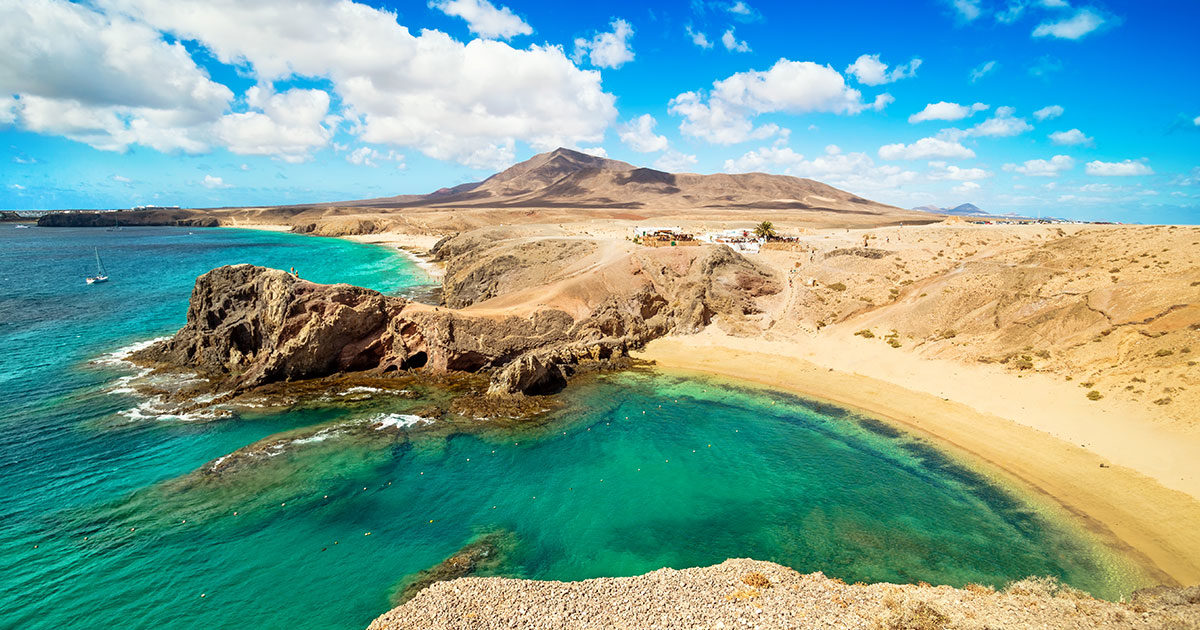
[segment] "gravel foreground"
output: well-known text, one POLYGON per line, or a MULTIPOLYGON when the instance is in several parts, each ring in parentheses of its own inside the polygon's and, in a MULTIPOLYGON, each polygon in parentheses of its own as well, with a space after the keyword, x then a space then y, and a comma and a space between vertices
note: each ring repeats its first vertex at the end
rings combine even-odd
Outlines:
POLYGON ((367 630, 504 629, 772 629, 815 628, 940 630, 945 629, 1010 629, 1127 628, 1169 630, 1200 628, 1200 585, 1187 588, 1160 587, 1136 592, 1129 602, 1117 603, 1100 600, 1049 579, 1033 578, 1014 583, 1002 591, 971 585, 963 590, 945 586, 878 584, 847 584, 819 573, 804 575, 775 563, 733 558, 715 566, 682 570, 662 569, 631 578, 601 578, 569 583, 498 578, 462 578, 432 585, 409 602, 378 617, 367 630))

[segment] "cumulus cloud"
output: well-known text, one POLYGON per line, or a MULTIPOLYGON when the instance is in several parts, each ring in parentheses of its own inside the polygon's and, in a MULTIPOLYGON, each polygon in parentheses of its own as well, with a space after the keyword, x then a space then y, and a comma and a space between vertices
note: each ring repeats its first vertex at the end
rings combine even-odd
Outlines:
POLYGON ((624 144, 637 152, 646 153, 660 151, 666 149, 668 145, 668 141, 666 137, 658 135, 653 132, 657 122, 651 114, 644 114, 618 127, 618 136, 624 144))
POLYGON ((4 118, 32 132, 63 136, 103 150, 123 151, 135 143, 165 151, 182 150, 196 153, 207 149, 206 128, 226 110, 234 96, 229 88, 213 81, 197 66, 181 43, 166 43, 155 29, 130 19, 105 15, 88 7, 60 0, 46 0, 39 2, 7 2, 0 4, 0 41, 5 42, 5 53, 0 56, 0 94, 19 96, 5 108, 4 118))
POLYGON ((1086 164, 1085 171, 1088 175, 1103 176, 1128 176, 1151 175, 1153 171, 1147 163, 1147 158, 1142 158, 1136 161, 1129 159, 1118 162, 1091 161, 1086 164))
POLYGON ((123 183, 127 184, 133 182, 130 178, 120 175, 114 175, 110 178, 114 181, 119 183, 123 183))
POLYGON ((746 41, 738 41, 734 33, 734 29, 731 27, 725 31, 721 39, 722 43, 727 50, 734 52, 750 52, 750 47, 746 41))
POLYGON ((954 192, 960 194, 968 194, 980 189, 981 185, 973 181, 966 181, 950 189, 954 192))
POLYGON ((216 189, 231 188, 231 185, 224 182, 222 177, 219 177, 211 175, 205 175, 201 183, 205 188, 216 189))
POLYGON ((963 168, 953 165, 948 165, 944 162, 930 162, 931 170, 926 174, 931 180, 970 181, 984 179, 991 176, 993 174, 981 168, 963 168))
POLYGON ((956 12, 961 19, 967 21, 972 21, 980 17, 983 11, 980 5, 980 0, 949 0, 949 4, 956 12))
POLYGON ((1074 128, 1066 131, 1059 131, 1049 134, 1049 137, 1054 144, 1071 146, 1078 145, 1089 145, 1093 143, 1093 138, 1087 136, 1078 129, 1074 128))
POLYGON ((843 188, 856 191, 877 190, 892 191, 918 178, 917 172, 890 165, 876 165, 870 157, 860 152, 843 153, 835 144, 826 147, 825 153, 812 159, 807 159, 787 146, 778 145, 751 150, 738 158, 726 160, 724 170, 729 173, 761 171, 815 179, 843 188))
POLYGON ((879 157, 889 160, 904 160, 925 159, 934 157, 957 158, 971 158, 976 157, 974 151, 953 140, 933 137, 922 138, 911 144, 898 143, 881 146, 878 151, 879 157))
POLYGON ((609 32, 596 33, 590 40, 583 38, 577 38, 574 42, 575 47, 573 57, 576 63, 581 63, 584 58, 589 58, 592 65, 603 68, 617 68, 634 59, 634 54, 630 45, 630 40, 634 32, 632 26, 626 21, 622 19, 614 19, 611 23, 613 30, 609 32))
MULTIPOLYGON (((452 160, 477 168, 498 168, 512 162, 518 140, 540 150, 600 141, 607 126, 616 118, 613 96, 603 91, 599 72, 579 69, 557 46, 533 45, 521 50, 499 41, 483 39, 462 43, 439 31, 424 30, 415 35, 396 21, 396 14, 347 0, 311 0, 299 4, 282 0, 179 0, 167 3, 150 0, 102 0, 106 10, 149 25, 180 39, 198 41, 220 62, 242 68, 263 84, 300 76, 329 82, 352 134, 364 143, 412 147, 435 159, 452 160)), ((152 84, 145 76, 159 76, 157 72, 138 73, 138 82, 152 84)))
POLYGON ((1034 112, 1033 115, 1038 121, 1043 121, 1056 118, 1062 115, 1064 111, 1064 107, 1057 105, 1050 105, 1042 108, 1034 112))
POLYGON ((1072 157, 1065 155, 1056 155, 1048 160, 1040 159, 1028 160, 1021 164, 1004 164, 1004 170, 1031 176, 1056 177, 1064 171, 1072 169, 1075 163, 1072 157))
POLYGON ((685 119, 679 127, 683 133, 720 144, 728 144, 769 137, 780 131, 776 125, 754 126, 750 118, 759 114, 781 112, 796 114, 819 112, 854 115, 868 109, 880 110, 893 100, 890 95, 881 94, 871 103, 864 103, 860 92, 847 86, 842 75, 827 65, 781 59, 766 71, 753 70, 736 73, 725 79, 714 82, 712 91, 707 95, 698 91, 681 93, 670 101, 668 111, 685 119))
POLYGON ((922 59, 914 58, 906 64, 898 66, 889 72, 887 64, 880 61, 880 55, 863 54, 845 69, 846 74, 854 76, 857 81, 864 85, 874 86, 894 82, 898 80, 915 76, 916 71, 922 63, 922 59))
POLYGON ((347 162, 352 164, 373 167, 377 167, 381 162, 390 161, 397 163, 397 168, 401 169, 405 168, 404 156, 393 150, 385 152, 369 147, 364 146, 356 149, 348 153, 346 157, 347 162))
POLYGON ((1071 17, 1056 21, 1045 21, 1036 26, 1032 33, 1033 37, 1051 37, 1074 40, 1079 39, 1099 29, 1109 22, 1107 18, 1095 10, 1088 8, 1080 8, 1071 17))
POLYGON ((993 117, 982 122, 967 130, 968 135, 977 136, 1006 137, 1018 135, 1033 128, 1022 118, 1015 117, 1015 108, 1004 106, 996 109, 993 117))
POLYGON ((433 0, 428 5, 450 16, 463 18, 467 23, 470 31, 482 37, 489 38, 509 39, 519 35, 528 35, 533 32, 532 28, 506 6, 498 8, 487 0, 433 0))
POLYGON ((692 26, 690 25, 685 27, 685 31, 695 45, 705 49, 709 49, 713 47, 713 45, 704 33, 694 30, 692 26))
POLYGON ((941 102, 927 104, 922 111, 912 115, 907 119, 911 123, 917 123, 930 120, 945 120, 950 121, 962 119, 981 111, 988 109, 988 105, 981 103, 976 103, 966 106, 955 103, 940 101, 941 102))
POLYGON ((685 154, 673 149, 667 151, 654 162, 653 167, 659 170, 669 172, 682 172, 698 162, 696 155, 685 154))
POLYGON ((1193 119, 1193 124, 1196 126, 1200 126, 1200 116, 1197 116, 1197 117, 1193 119))
POLYGON ((971 70, 969 74, 970 83, 974 83, 995 70, 998 65, 998 62, 994 60, 990 60, 971 70))
POLYGON ((326 91, 314 89, 293 89, 276 94, 268 87, 255 86, 248 89, 246 100, 252 111, 225 115, 215 124, 214 135, 233 153, 243 155, 264 155, 275 156, 292 163, 301 162, 310 158, 312 151, 328 145, 336 118, 328 117, 330 97, 326 91))

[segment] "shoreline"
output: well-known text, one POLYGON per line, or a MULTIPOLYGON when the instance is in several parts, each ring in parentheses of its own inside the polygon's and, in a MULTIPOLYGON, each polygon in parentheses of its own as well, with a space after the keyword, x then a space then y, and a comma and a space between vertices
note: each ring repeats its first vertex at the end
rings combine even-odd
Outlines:
MULTIPOLYGON (((728 337, 710 328, 696 336, 659 338, 633 356, 670 368, 738 379, 828 402, 878 418, 931 440, 936 447, 976 468, 1001 476, 1013 487, 1041 498, 1070 515, 1074 523, 1143 569, 1143 573, 1164 584, 1200 584, 1200 531, 1191 531, 1186 524, 1200 522, 1200 463, 1179 459, 1194 450, 1194 439, 1149 424, 1130 407, 1108 409, 1083 400, 1073 386, 1008 375, 874 346, 858 338, 834 339, 828 335, 798 341, 728 337)), ((335 237, 357 242, 395 247, 438 281, 443 274, 439 266, 419 259, 414 251, 428 250, 441 237, 386 232, 335 237)), ((242 229, 289 230, 287 225, 242 225, 242 229)))
MULTIPOLYGON (((763 348, 748 349, 756 341, 707 332, 688 337, 665 337, 650 342, 635 358, 652 361, 660 368, 716 375, 755 383, 831 403, 890 422, 911 433, 931 438, 934 445, 969 464, 979 463, 1027 491, 1050 500, 1071 515, 1076 522, 1115 551, 1141 566, 1151 578, 1165 584, 1200 584, 1200 531, 1193 525, 1200 522, 1200 501, 1184 492, 1167 488, 1158 480, 1132 468, 1116 464, 1104 464, 1104 457, 1034 428, 931 392, 910 389, 889 381, 831 367, 787 351, 765 352, 763 348)), ((782 348, 788 344, 770 344, 782 348)))

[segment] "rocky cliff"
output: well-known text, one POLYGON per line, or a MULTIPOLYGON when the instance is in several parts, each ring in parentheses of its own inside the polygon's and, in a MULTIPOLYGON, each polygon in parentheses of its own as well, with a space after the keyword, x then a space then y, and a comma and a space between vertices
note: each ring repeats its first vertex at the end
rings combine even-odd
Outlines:
POLYGON ((191 296, 186 324, 176 335, 133 356, 133 360, 149 365, 181 367, 200 372, 220 388, 240 391, 274 382, 316 378, 344 372, 388 373, 413 369, 492 373, 490 395, 539 394, 561 388, 581 361, 607 361, 670 331, 697 331, 720 313, 732 316, 752 308, 751 294, 777 290, 772 277, 725 247, 701 251, 682 274, 671 273, 630 293, 614 293, 578 316, 550 306, 531 307, 517 314, 465 311, 426 305, 348 285, 321 285, 295 278, 286 272, 247 265, 221 267, 198 277, 191 296))

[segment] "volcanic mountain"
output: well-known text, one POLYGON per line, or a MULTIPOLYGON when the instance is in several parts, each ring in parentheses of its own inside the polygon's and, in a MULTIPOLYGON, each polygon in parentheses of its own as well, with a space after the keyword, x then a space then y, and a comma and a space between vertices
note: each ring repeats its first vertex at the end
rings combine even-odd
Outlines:
POLYGON ((902 209, 866 199, 811 179, 761 173, 703 175, 686 173, 674 174, 561 148, 533 157, 479 182, 444 188, 426 195, 408 195, 320 205, 367 208, 455 207, 501 208, 605 208, 682 210, 711 208, 732 209, 819 210, 829 212, 870 215, 913 214, 902 209))

